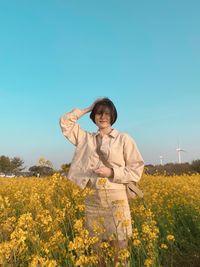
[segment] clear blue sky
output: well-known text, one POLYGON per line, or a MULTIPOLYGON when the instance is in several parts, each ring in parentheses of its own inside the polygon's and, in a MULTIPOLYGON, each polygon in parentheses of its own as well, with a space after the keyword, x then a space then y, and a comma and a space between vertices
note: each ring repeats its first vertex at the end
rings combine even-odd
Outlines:
MULTIPOLYGON (((182 153, 182 160, 190 162, 194 159, 200 158, 200 124, 199 120, 200 114, 200 1, 196 0, 186 1, 182 0, 154 1, 126 1, 113 0, 89 1, 47 0, 41 1, 1 0, 0 6, 0 155, 6 155, 10 157, 19 156, 25 161, 25 166, 29 167, 37 163, 40 157, 44 157, 52 162, 55 168, 59 168, 62 163, 70 163, 75 148, 62 135, 58 122, 61 115, 75 107, 83 108, 89 105, 97 98, 103 96, 110 97, 116 105, 119 115, 117 123, 114 125, 118 130, 129 133, 135 140, 146 163, 159 164, 161 154, 164 162, 177 162, 178 158, 176 150, 179 140, 181 147, 188 152, 182 153)), ((89 131, 96 131, 96 128, 87 115, 80 120, 81 127, 89 131)))

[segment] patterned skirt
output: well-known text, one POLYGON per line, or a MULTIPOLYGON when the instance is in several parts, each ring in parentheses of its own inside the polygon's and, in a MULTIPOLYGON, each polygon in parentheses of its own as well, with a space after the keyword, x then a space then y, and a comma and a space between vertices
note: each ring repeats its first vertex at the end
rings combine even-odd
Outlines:
POLYGON ((86 216, 86 227, 89 231, 91 235, 98 235, 101 240, 107 240, 111 239, 124 240, 128 239, 131 236, 132 232, 130 209, 126 192, 126 189, 93 189, 93 194, 87 197, 85 202, 86 208, 85 214, 86 216))

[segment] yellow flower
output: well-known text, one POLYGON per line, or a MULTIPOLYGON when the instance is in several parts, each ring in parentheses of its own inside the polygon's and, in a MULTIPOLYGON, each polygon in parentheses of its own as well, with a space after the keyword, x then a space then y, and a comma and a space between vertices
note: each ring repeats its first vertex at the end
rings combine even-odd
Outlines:
POLYGON ((166 244, 162 243, 160 246, 161 249, 168 249, 168 246, 166 244))
POLYGON ((167 240, 170 241, 175 241, 175 239, 174 235, 169 234, 168 236, 167 234, 167 240))
POLYGON ((139 239, 135 239, 133 242, 133 246, 137 247, 141 245, 141 241, 139 239))
POLYGON ((87 256, 83 255, 81 255, 77 261, 76 260, 75 266, 83 266, 88 263, 88 259, 87 256))
POLYGON ((135 239, 137 239, 139 234, 138 231, 138 229, 137 228, 133 228, 132 238, 135 239))
POLYGON ((125 229, 126 228, 130 225, 130 220, 126 219, 128 220, 123 220, 122 225, 125 229))
POLYGON ((146 259, 144 263, 144 266, 148 267, 152 266, 152 262, 153 264, 152 259, 146 259))
POLYGON ((76 229, 78 231, 82 229, 83 225, 83 220, 81 219, 77 220, 76 220, 74 224, 74 229, 76 229))
POLYGON ((105 249, 109 248, 109 243, 107 242, 102 242, 100 245, 101 248, 104 249, 105 249))
POLYGON ((97 219, 99 220, 95 220, 92 222, 92 226, 93 230, 97 236, 98 235, 101 234, 105 232, 104 221, 104 219, 100 217, 100 218, 97 219))
POLYGON ((122 211, 118 210, 119 211, 116 211, 115 215, 118 220, 120 221, 124 218, 123 214, 124 215, 122 211))
POLYGON ((85 205, 84 204, 80 204, 76 206, 77 210, 79 210, 81 212, 85 210, 85 205))
POLYGON ((121 260, 127 259, 130 255, 129 251, 126 249, 121 249, 119 252, 118 258, 121 260))
POLYGON ((97 185, 101 186, 105 186, 106 182, 107 182, 107 178, 99 178, 97 182, 97 185))

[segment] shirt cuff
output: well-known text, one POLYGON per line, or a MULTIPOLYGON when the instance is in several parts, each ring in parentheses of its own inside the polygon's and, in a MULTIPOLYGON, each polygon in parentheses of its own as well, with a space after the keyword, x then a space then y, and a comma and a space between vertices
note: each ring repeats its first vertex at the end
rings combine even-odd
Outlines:
POLYGON ((118 183, 122 183, 122 181, 121 177, 123 176, 123 172, 120 167, 115 168, 114 166, 113 171, 114 175, 113 180, 113 182, 118 183))

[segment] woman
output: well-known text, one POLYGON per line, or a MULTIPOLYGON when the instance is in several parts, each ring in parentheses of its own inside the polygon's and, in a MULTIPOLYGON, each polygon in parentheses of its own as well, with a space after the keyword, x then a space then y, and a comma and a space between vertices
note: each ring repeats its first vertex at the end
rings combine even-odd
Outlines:
POLYGON ((100 236, 101 240, 109 240, 112 235, 114 245, 120 248, 126 248, 128 244, 127 241, 132 233, 130 210, 126 192, 126 184, 131 181, 138 182, 142 175, 144 164, 143 160, 133 139, 128 134, 119 132, 112 127, 117 118, 117 111, 112 101, 107 98, 97 100, 89 107, 82 110, 75 109, 61 117, 60 124, 63 134, 70 142, 76 146, 76 150, 67 177, 83 188, 87 186, 94 189, 94 194, 86 198, 86 226, 91 234, 94 234, 96 228, 101 226, 102 230, 100 236), (96 133, 90 133, 80 128, 77 120, 90 111, 90 117, 99 129, 96 133))

